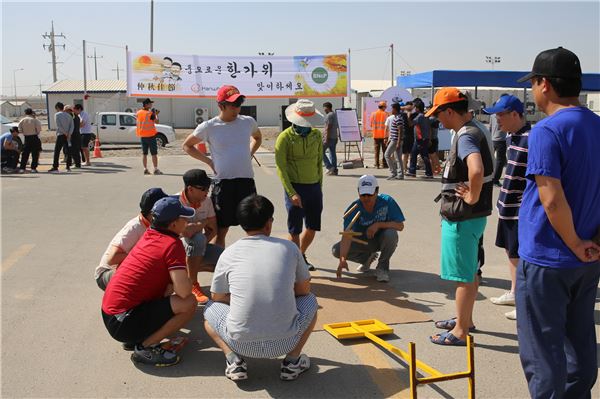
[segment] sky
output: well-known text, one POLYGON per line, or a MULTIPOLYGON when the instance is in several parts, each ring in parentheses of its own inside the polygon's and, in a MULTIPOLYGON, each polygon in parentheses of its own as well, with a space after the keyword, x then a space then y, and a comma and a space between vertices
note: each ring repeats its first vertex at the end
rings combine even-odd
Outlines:
MULTIPOLYGON (((336 54, 351 51, 350 78, 384 80, 392 77, 390 44, 394 44, 394 76, 404 71, 415 73, 436 69, 458 69, 481 70, 492 68, 485 61, 486 56, 500 57, 501 61, 493 68, 505 70, 529 70, 536 55, 545 49, 562 46, 571 50, 579 56, 584 72, 600 72, 600 1, 541 1, 527 2, 503 1, 453 2, 449 1, 423 2, 396 1, 378 2, 319 1, 288 2, 276 1, 262 2, 238 1, 203 2, 154 0, 154 51, 178 54, 248 56, 263 52, 272 52, 279 56, 336 54)), ((150 0, 139 1, 15 2, 1 0, 2 29, 1 68, 1 94, 13 96, 15 76, 19 96, 37 95, 52 83, 51 54, 42 47, 50 41, 41 36, 50 31, 53 20, 56 34, 64 34, 65 38, 57 38, 57 46, 58 79, 83 79, 83 39, 87 42, 87 56, 96 54, 98 79, 117 79, 117 65, 121 80, 125 77, 125 45, 131 50, 146 51, 150 49, 150 0)), ((94 59, 87 58, 88 79, 95 78, 94 59)))

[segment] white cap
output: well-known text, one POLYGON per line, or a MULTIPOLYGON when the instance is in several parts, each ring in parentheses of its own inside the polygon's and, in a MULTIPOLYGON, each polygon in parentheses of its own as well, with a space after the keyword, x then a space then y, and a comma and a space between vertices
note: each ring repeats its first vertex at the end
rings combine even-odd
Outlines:
POLYGON ((358 183, 358 189, 359 195, 367 194, 371 195, 374 194, 378 186, 376 178, 372 175, 364 175, 359 178, 358 183))

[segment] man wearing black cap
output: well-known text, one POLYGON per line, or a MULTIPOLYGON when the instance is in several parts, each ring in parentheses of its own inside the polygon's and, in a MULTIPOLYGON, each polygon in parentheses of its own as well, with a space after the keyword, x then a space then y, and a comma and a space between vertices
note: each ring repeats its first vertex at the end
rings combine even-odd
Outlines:
POLYGON ((147 157, 149 150, 151 155, 155 175, 161 175, 162 173, 158 168, 158 156, 157 158, 158 148, 156 138, 157 132, 155 124, 158 123, 158 115, 160 111, 152 108, 153 102, 149 97, 143 101, 143 108, 136 113, 136 134, 141 140, 143 155, 142 161, 144 168, 144 174, 149 175, 150 173, 147 168, 147 157))
POLYGON ((528 163, 526 174, 527 181, 520 210, 519 229, 519 253, 521 260, 517 270, 516 292, 517 326, 521 361, 532 397, 541 398, 589 398, 598 373, 597 350, 594 320, 594 308, 600 273, 600 247, 591 241, 600 226, 600 158, 597 153, 600 143, 600 117, 581 105, 578 100, 582 82, 582 73, 578 57, 570 51, 560 47, 541 52, 536 58, 531 72, 519 81, 530 80, 536 105, 549 116, 532 127, 529 139, 528 163))
POLYGON ((140 214, 129 221, 113 238, 109 244, 102 257, 99 264, 96 268, 94 277, 99 287, 104 291, 116 269, 139 240, 150 225, 152 217, 151 210, 157 200, 168 196, 161 188, 151 188, 143 193, 140 202, 140 214))
POLYGON ((216 236, 217 228, 216 214, 211 200, 207 198, 211 180, 203 169, 192 169, 185 172, 183 176, 184 190, 177 195, 182 205, 193 208, 195 212, 194 216, 189 219, 186 229, 182 235, 182 239, 186 252, 186 263, 188 267, 188 273, 193 285, 191 290, 200 304, 207 303, 208 298, 202 291, 198 282, 198 272, 203 271, 212 272, 224 248, 208 243, 216 236))

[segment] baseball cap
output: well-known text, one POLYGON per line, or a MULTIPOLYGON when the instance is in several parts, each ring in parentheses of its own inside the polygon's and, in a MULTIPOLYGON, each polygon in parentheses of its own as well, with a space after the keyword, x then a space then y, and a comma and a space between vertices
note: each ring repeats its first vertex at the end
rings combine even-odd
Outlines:
POLYGON ((166 197, 158 200, 154 205, 152 209, 153 221, 160 222, 169 222, 173 221, 179 217, 184 217, 188 218, 194 216, 195 210, 189 207, 183 206, 178 198, 174 197, 166 197))
POLYGON ((374 194, 378 186, 377 179, 372 175, 364 175, 359 178, 358 183, 358 189, 359 195, 367 194, 371 195, 374 194))
POLYGON ((224 102, 222 101, 230 102, 234 102, 241 96, 242 96, 239 91, 235 86, 229 85, 224 85, 218 90, 217 97, 217 102, 224 102))
POLYGON ((483 108, 483 112, 487 114, 495 114, 500 112, 509 111, 515 111, 521 114, 524 112, 524 106, 522 102, 516 97, 512 95, 506 95, 501 97, 493 106, 487 108, 483 108))
POLYGON ((154 102, 149 98, 147 98, 143 100, 143 105, 149 104, 154 102))
POLYGON ((434 97, 433 107, 425 114, 426 118, 432 115, 437 111, 440 106, 452 103, 463 101, 468 101, 467 97, 456 88, 454 87, 444 87, 437 91, 434 97))
POLYGON ((143 194, 140 201, 140 207, 141 213, 145 215, 149 213, 152 209, 157 200, 168 196, 161 188, 151 188, 146 191, 143 194))
POLYGON ((211 179, 207 175, 205 171, 201 169, 192 169, 185 172, 183 176, 183 179, 185 186, 189 186, 208 187, 211 183, 211 179))
POLYGON ((577 56, 572 52, 562 47, 558 47, 558 48, 546 50, 539 53, 535 59, 531 72, 519 79, 518 82, 523 82, 529 80, 535 76, 562 78, 581 78, 582 72, 580 62, 577 56))

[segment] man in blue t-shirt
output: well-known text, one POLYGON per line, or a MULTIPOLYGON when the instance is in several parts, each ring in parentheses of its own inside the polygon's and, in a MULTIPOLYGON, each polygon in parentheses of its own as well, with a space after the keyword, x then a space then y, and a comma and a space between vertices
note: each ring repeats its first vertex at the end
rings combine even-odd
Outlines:
POLYGON ((516 298, 518 335, 521 361, 532 397, 589 398, 598 373, 596 338, 594 320, 594 308, 600 273, 600 247, 591 241, 600 226, 600 158, 596 155, 600 144, 600 118, 587 108, 581 106, 578 99, 581 88, 581 68, 578 57, 570 51, 561 47, 541 52, 536 58, 531 72, 518 81, 531 81, 533 96, 537 105, 548 117, 534 126, 529 137, 528 164, 526 174, 527 181, 520 212, 519 227, 519 253, 521 260, 517 270, 516 298))
POLYGON ((403 231, 405 218, 400 208, 394 199, 388 195, 379 193, 379 188, 376 178, 371 175, 362 175, 358 182, 359 199, 355 200, 346 210, 344 214, 344 230, 350 230, 355 233, 360 233, 355 235, 346 234, 342 236, 342 240, 332 247, 333 256, 340 259, 336 275, 340 278, 343 269, 348 270, 347 259, 361 264, 356 271, 364 273, 369 272, 371 263, 376 260, 380 251, 379 261, 375 273, 378 282, 389 282, 389 267, 390 259, 395 251, 398 241, 397 231, 403 231), (350 229, 349 228, 353 220, 355 220, 350 229))
POLYGON ((9 132, 4 133, 0 137, 0 146, 2 170, 3 173, 23 173, 23 170, 17 168, 17 164, 19 156, 18 147, 13 139, 17 138, 19 134, 18 127, 11 127, 9 132))

